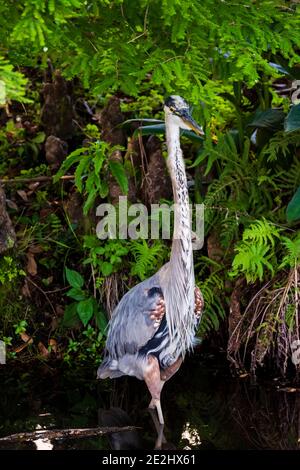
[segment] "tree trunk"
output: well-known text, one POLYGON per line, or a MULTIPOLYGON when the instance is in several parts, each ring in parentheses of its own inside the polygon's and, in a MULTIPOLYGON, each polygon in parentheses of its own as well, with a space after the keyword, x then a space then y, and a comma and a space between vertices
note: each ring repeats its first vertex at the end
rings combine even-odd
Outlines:
MULTIPOLYGON (((101 111, 100 122, 102 127, 101 138, 113 146, 126 146, 126 137, 123 130, 117 126, 125 120, 120 108, 120 101, 118 97, 112 96, 105 108, 101 111)), ((123 194, 116 180, 111 175, 109 178, 109 194, 112 204, 117 204, 119 201, 119 197, 123 194)), ((123 162, 121 150, 117 150, 112 153, 110 158, 114 161, 123 162)))
POLYGON ((6 199, 4 191, 0 184, 0 255, 6 251, 14 246, 16 239, 16 235, 12 223, 8 214, 6 210, 6 199))

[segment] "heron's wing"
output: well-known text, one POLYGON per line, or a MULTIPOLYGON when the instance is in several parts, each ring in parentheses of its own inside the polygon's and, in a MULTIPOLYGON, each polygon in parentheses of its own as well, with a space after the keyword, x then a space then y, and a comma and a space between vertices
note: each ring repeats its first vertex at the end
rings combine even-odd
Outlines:
POLYGON ((134 354, 142 348, 155 334, 158 330, 165 313, 164 301, 161 288, 160 288, 158 275, 155 275, 131 289, 122 299, 113 313, 110 324, 106 347, 111 359, 117 359, 126 354, 134 354))

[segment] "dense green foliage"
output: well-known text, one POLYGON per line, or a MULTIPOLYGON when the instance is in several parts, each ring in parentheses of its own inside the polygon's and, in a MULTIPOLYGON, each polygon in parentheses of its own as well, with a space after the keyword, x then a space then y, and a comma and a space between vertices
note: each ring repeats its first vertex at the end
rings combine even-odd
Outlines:
POLYGON ((5 256, 0 267, 3 321, 2 332, 7 338, 21 333, 16 327, 26 320, 32 331, 50 328, 57 341, 62 337, 71 341, 66 353, 67 361, 88 340, 99 349, 105 330, 105 308, 109 309, 129 287, 149 276, 168 259, 169 246, 164 241, 122 240, 99 241, 96 236, 93 210, 97 201, 114 199, 111 193, 112 182, 119 184, 121 195, 130 192, 130 180, 138 188, 147 185, 143 167, 133 163, 132 142, 148 143, 148 135, 164 136, 164 127, 160 120, 137 123, 134 119, 162 119, 163 96, 181 94, 194 105, 194 114, 205 130, 206 136, 204 140, 185 132, 183 140, 189 174, 194 182, 191 192, 191 201, 205 204, 205 233, 207 242, 202 252, 195 252, 196 279, 205 296, 206 308, 199 333, 209 338, 213 331, 226 331, 229 322, 228 354, 237 367, 251 366, 252 371, 268 357, 276 358, 279 367, 285 374, 292 354, 292 342, 299 338, 298 299, 299 279, 300 163, 299 156, 300 100, 292 98, 297 87, 293 82, 299 78, 300 12, 298 2, 278 0, 242 1, 184 0, 38 0, 0 1, 0 105, 4 113, 0 125, 0 168, 3 176, 29 178, 54 173, 44 161, 46 126, 40 119, 40 91, 50 72, 59 69, 65 79, 72 81, 74 100, 84 99, 93 110, 88 117, 76 116, 76 131, 71 139, 67 137, 70 150, 56 173, 53 185, 39 187, 27 196, 21 183, 8 190, 7 197, 12 200, 10 211, 18 231, 18 249, 16 254, 5 256), (24 315, 20 304, 12 301, 11 280, 24 292, 24 266, 27 261, 25 286, 33 283, 51 310, 62 312, 63 318, 53 324, 48 318, 41 327, 33 312, 34 298, 24 315), (128 145, 115 145, 104 140, 97 116, 114 94, 119 98, 128 145), (82 221, 72 222, 63 203, 75 188, 81 194, 82 221), (50 300, 46 288, 59 286, 64 276, 70 290, 50 300), (17 193, 26 203, 26 210, 20 214, 13 204, 17 193), (66 188, 60 181, 68 173, 74 173, 74 186, 66 188), (32 123, 31 130, 19 124, 16 115, 32 123), (233 307, 235 289, 239 289, 239 307, 233 307), (252 352, 251 364, 241 350, 252 352), (47 218, 38 222, 44 209, 47 218))
POLYGON ((203 1, 161 0, 141 0, 137 2, 122 0, 111 1, 101 0, 21 0, 16 5, 14 1, 1 2, 1 44, 11 61, 17 65, 35 65, 38 57, 42 64, 50 56, 56 66, 62 67, 67 77, 80 76, 85 87, 92 87, 93 92, 97 94, 120 89, 130 95, 136 96, 140 94, 142 84, 145 90, 162 85, 167 93, 178 91, 193 101, 214 99, 213 90, 204 83, 213 73, 218 89, 218 78, 229 83, 243 79, 252 86, 260 79, 260 73, 276 76, 276 72, 269 64, 270 57, 279 53, 292 66, 299 61, 295 48, 299 43, 299 18, 295 13, 296 6, 292 3, 279 0, 238 2, 207 0, 203 1), (146 80, 147 74, 151 74, 151 79, 146 80))

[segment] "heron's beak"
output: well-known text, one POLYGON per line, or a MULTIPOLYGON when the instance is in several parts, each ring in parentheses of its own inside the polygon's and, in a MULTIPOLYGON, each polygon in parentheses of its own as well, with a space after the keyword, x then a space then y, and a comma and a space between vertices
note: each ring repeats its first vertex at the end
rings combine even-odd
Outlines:
POLYGON ((197 134, 201 136, 205 135, 203 130, 202 127, 197 124, 197 123, 188 112, 185 112, 185 113, 181 115, 181 118, 187 126, 197 134))

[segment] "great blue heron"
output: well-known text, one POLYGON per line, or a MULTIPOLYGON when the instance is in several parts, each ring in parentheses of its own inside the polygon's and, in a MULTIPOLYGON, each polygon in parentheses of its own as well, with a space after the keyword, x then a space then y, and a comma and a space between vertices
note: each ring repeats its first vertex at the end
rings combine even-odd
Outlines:
POLYGON ((165 382, 179 369, 187 351, 192 350, 195 342, 195 333, 204 305, 203 298, 199 289, 195 286, 188 192, 184 161, 180 144, 180 129, 191 129, 199 135, 203 135, 202 129, 191 117, 189 106, 184 99, 178 96, 171 96, 166 101, 164 106, 168 155, 167 164, 171 177, 175 204, 174 217, 174 230, 170 260, 156 274, 132 288, 121 300, 113 312, 110 323, 106 345, 106 355, 98 370, 97 377, 103 379, 108 377, 112 378, 129 375, 145 381, 151 394, 150 408, 156 408, 160 424, 164 423, 160 399, 161 391, 165 382))

